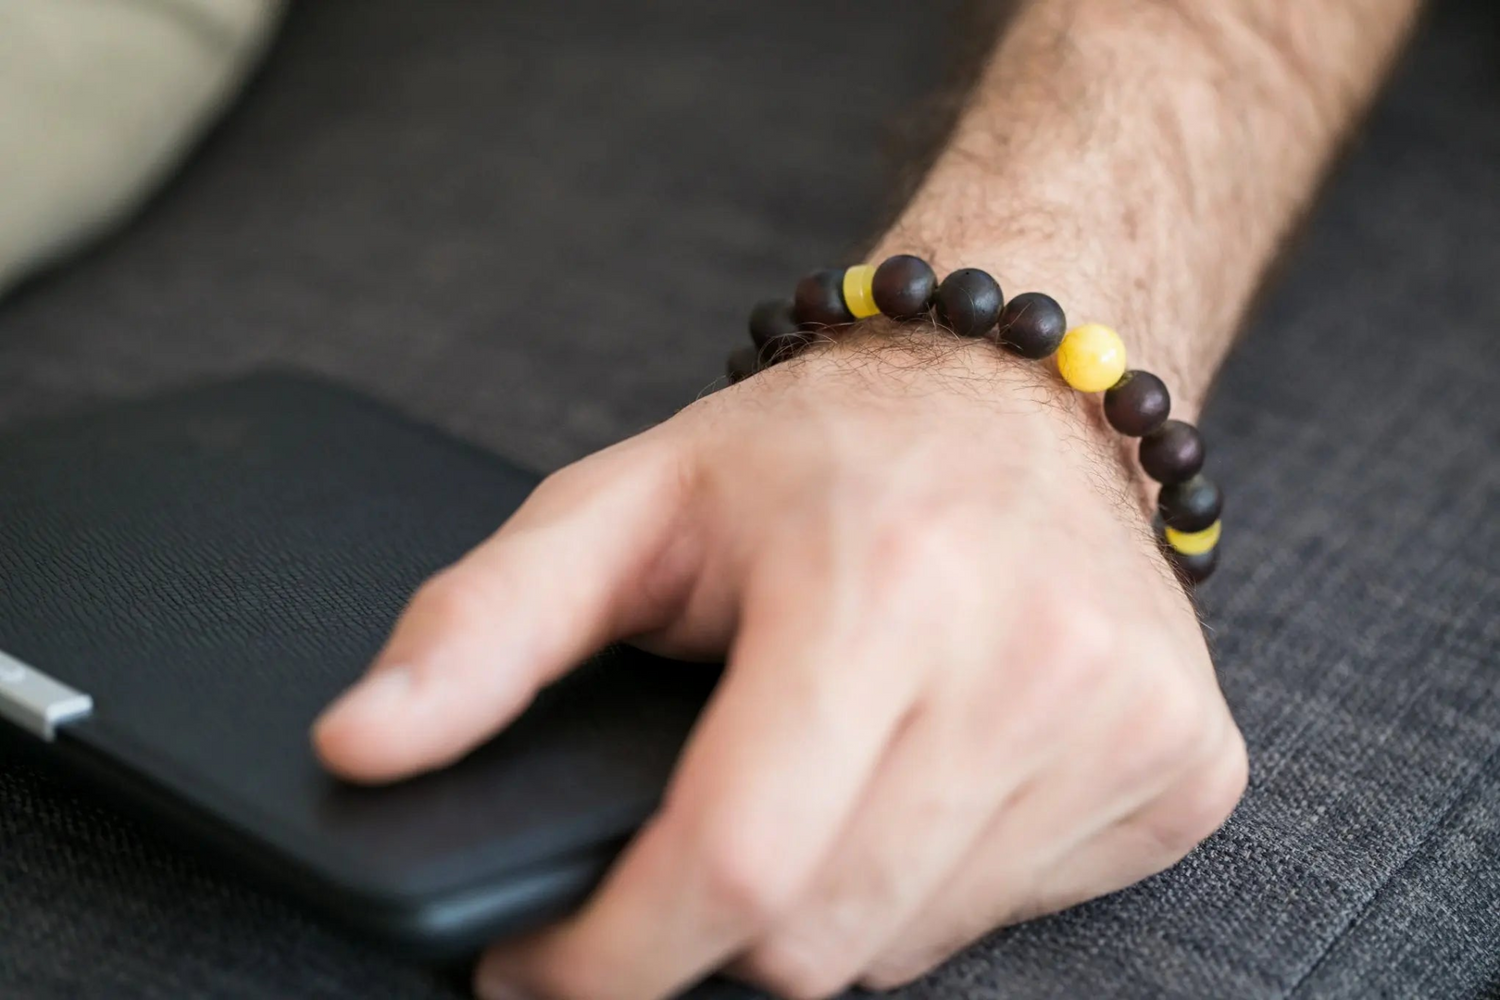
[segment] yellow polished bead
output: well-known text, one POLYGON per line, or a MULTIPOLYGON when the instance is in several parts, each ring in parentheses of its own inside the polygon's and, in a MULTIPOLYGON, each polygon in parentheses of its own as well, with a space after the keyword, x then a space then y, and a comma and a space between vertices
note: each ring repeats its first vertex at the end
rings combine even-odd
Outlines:
POLYGON ((1165 528, 1165 537, 1170 546, 1179 553, 1189 556, 1201 555, 1210 551, 1218 544, 1221 534, 1221 521, 1216 521, 1206 529, 1195 532, 1181 532, 1169 527, 1165 528))
POLYGON ((873 280, 876 268, 870 265, 858 265, 847 268, 843 281, 843 294, 846 306, 855 319, 864 318, 878 314, 879 310, 875 304, 873 294, 873 280))
POLYGON ((1070 386, 1081 392, 1102 392, 1112 387, 1123 375, 1126 369, 1126 351, 1122 339, 1111 328, 1098 324, 1087 324, 1069 331, 1064 337, 1057 351, 1057 361, 1060 373, 1070 386))

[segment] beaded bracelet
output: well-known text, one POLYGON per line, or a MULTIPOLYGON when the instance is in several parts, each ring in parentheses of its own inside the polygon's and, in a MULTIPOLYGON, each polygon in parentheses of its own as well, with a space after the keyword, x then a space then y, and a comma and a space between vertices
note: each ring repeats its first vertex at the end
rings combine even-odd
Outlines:
POLYGON ((1170 561, 1189 584, 1204 581, 1217 567, 1223 498, 1219 487, 1201 474, 1206 448, 1198 429, 1189 423, 1169 418, 1170 393, 1160 378, 1146 371, 1126 370, 1126 348, 1116 331, 1092 322, 1069 330, 1062 307, 1052 297, 1031 291, 1006 301, 996 279, 975 267, 955 271, 940 283, 930 265, 914 255, 896 255, 879 264, 816 271, 799 281, 792 300, 767 300, 755 306, 748 321, 752 344, 731 353, 727 373, 732 384, 797 353, 815 340, 816 334, 879 314, 902 321, 932 316, 958 336, 984 339, 1034 361, 1056 355, 1059 374, 1073 389, 1086 393, 1104 392, 1104 413, 1111 426, 1123 435, 1140 438, 1139 460, 1145 473, 1161 485, 1158 500, 1158 536, 1170 561))

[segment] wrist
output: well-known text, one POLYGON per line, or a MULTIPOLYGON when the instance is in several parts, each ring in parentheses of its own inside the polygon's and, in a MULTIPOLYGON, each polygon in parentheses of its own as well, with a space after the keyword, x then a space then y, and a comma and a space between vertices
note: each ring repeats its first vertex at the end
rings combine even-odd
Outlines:
POLYGON ((1102 409, 1102 394, 1083 394, 1066 385, 1052 360, 1034 361, 1016 355, 985 339, 962 338, 927 321, 900 322, 876 316, 839 332, 835 337, 818 341, 797 356, 767 371, 773 378, 818 380, 817 399, 836 400, 842 396, 856 406, 875 406, 909 414, 914 404, 932 412, 944 435, 985 420, 1008 425, 1003 437, 1026 449, 1024 442, 1066 453, 1069 464, 1083 472, 1080 479, 1101 492, 1109 502, 1128 507, 1132 518, 1154 511, 1156 488, 1137 461, 1138 439, 1125 437, 1109 426, 1102 409))
MULTIPOLYGON (((940 276, 962 267, 982 268, 998 280, 1007 299, 1024 292, 1042 292, 1057 300, 1066 313, 1069 328, 1097 322, 1116 330, 1126 344, 1128 368, 1155 372, 1170 386, 1173 418, 1196 423, 1222 351, 1207 345, 1201 334, 1205 321, 1193 308, 1176 300, 1171 288, 1146 288, 1137 262, 1120 259, 1086 235, 1083 225, 1070 222, 1049 210, 1033 210, 1054 220, 1046 236, 1015 232, 1026 227, 1005 223, 980 226, 958 239, 942 234, 955 228, 950 221, 910 212, 877 242, 866 258, 875 264, 895 253, 913 253, 931 262, 940 276), (983 233, 1008 231, 1012 235, 986 238, 983 233)), ((1067 392, 1067 399, 1105 432, 1100 396, 1067 392)), ((1027 366, 1051 374, 1051 382, 1065 391, 1053 360, 1027 366)), ((1020 361, 1004 352, 994 352, 1001 360, 1020 361)), ((1025 211, 1019 210, 1009 218, 1019 219, 1025 211)))

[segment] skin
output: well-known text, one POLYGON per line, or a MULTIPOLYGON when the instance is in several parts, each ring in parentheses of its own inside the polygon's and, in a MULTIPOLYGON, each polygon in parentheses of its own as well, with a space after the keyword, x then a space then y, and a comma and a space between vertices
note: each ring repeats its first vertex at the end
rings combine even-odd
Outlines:
MULTIPOLYGON (((832 997, 854 982, 881 989, 911 980, 990 930, 1116 890, 1175 863, 1229 816, 1247 781, 1245 746, 1220 693, 1194 608, 1154 547, 1146 519, 1152 494, 1094 398, 1066 389, 1054 369, 924 327, 874 321, 691 406, 658 427, 555 473, 490 541, 421 588, 369 675, 318 722, 315 744, 331 769, 358 782, 382 782, 447 764, 504 727, 543 686, 610 639, 624 637, 675 656, 727 657, 728 673, 689 744, 661 808, 582 911, 542 933, 492 949, 476 976, 482 997, 605 1000, 663 999, 720 967, 788 998, 832 997)), ((1135 367, 1159 372, 1174 390, 1174 416, 1192 420, 1263 276, 1416 19, 1416 0, 1037 0, 1019 5, 946 148, 897 222, 866 259, 916 251, 943 272, 963 265, 988 268, 1010 292, 1048 290, 1075 321, 1106 321, 1123 332, 1135 367)))

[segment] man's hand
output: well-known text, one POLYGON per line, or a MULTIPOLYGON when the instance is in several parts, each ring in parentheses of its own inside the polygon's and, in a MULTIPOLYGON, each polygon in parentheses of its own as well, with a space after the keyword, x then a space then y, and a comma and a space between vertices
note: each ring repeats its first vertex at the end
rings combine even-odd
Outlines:
POLYGON ((727 961, 742 975, 786 997, 828 997, 856 980, 884 987, 916 976, 989 929, 1118 889, 1174 862, 1225 819, 1246 782, 1244 747, 1220 696, 1194 611, 1151 540, 1136 484, 1113 450, 1115 440, 1052 374, 983 345, 931 334, 897 347, 860 342, 824 348, 701 401, 658 428, 555 474, 492 540, 420 591, 369 678, 321 723, 317 743, 333 768, 360 781, 386 780, 449 762, 514 718, 538 690, 607 640, 627 635, 664 654, 698 656, 730 648, 726 677, 691 741, 663 807, 583 912, 538 937, 493 952, 479 975, 482 995, 607 1000, 663 998, 727 961))
MULTIPOLYGON (((449 762, 514 718, 540 687, 614 637, 679 655, 729 655, 729 668, 660 810, 586 908, 554 930, 493 952, 480 971, 482 993, 575 1000, 653 1000, 723 965, 788 997, 825 997, 854 980, 882 987, 915 976, 988 929, 1120 888, 1175 861, 1226 817, 1245 782, 1245 752, 1217 688, 1195 616, 1148 537, 1146 494, 1092 400, 1062 389, 1050 370, 929 332, 827 345, 692 406, 666 424, 554 475, 494 539, 421 590, 368 679, 319 725, 318 744, 331 767, 358 780, 386 780, 449 762)), ((1166 378, 1178 417, 1191 420, 1261 278, 1411 25, 1419 0, 1026 0, 979 82, 951 142, 871 261, 897 251, 923 254, 942 272, 967 265, 987 269, 1010 291, 1047 291, 1074 318, 1118 326, 1136 366, 1166 378)))

